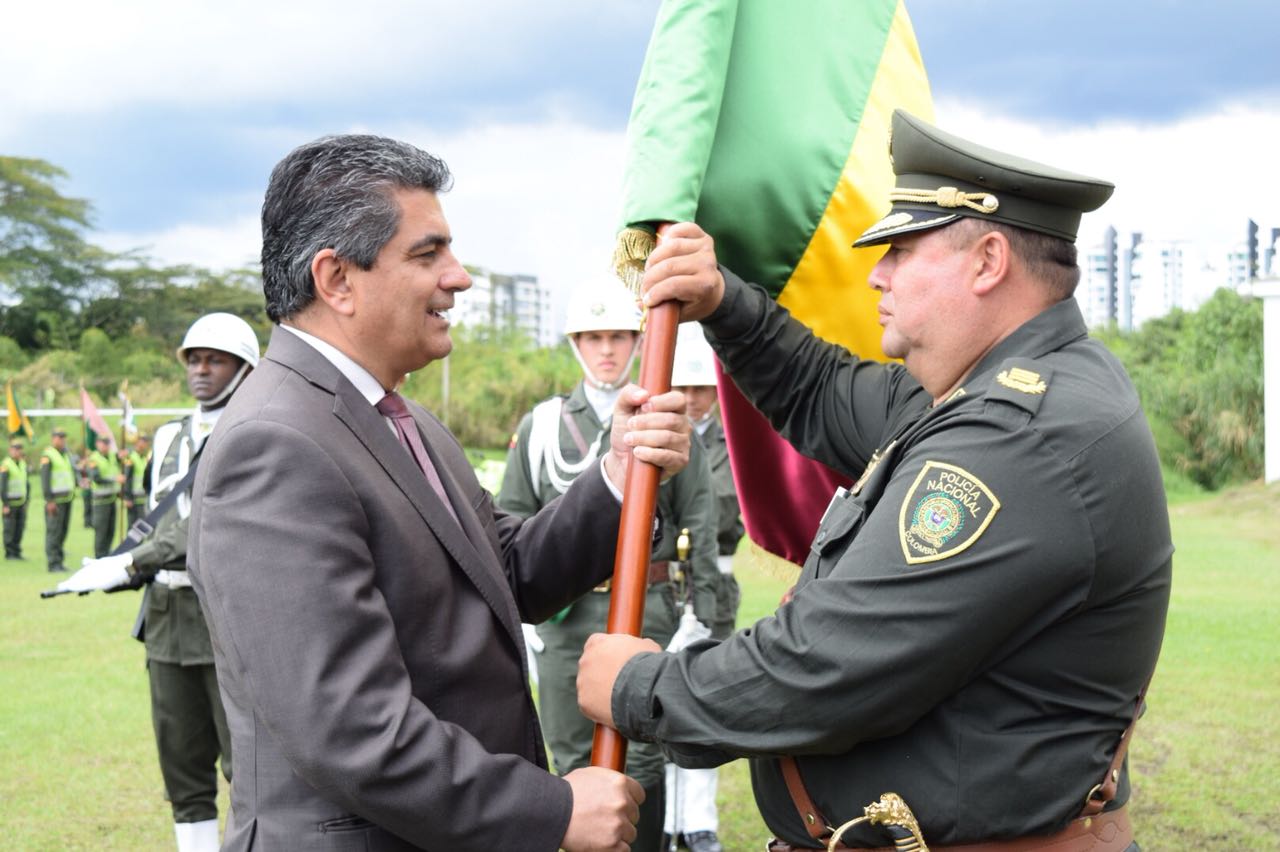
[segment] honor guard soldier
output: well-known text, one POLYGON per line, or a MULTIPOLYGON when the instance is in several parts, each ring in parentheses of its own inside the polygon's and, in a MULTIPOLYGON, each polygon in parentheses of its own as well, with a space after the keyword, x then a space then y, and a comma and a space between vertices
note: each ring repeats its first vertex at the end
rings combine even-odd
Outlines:
POLYGON ((240 317, 226 313, 210 313, 194 321, 176 354, 186 369, 188 388, 198 401, 193 412, 157 428, 151 472, 150 509, 157 507, 176 486, 184 489, 170 510, 153 520, 154 529, 136 547, 114 556, 85 561, 84 567, 57 587, 72 592, 146 585, 134 635, 145 642, 154 729, 166 795, 172 806, 178 852, 213 852, 218 849, 217 790, 216 765, 220 754, 223 776, 231 780, 231 741, 217 684, 213 652, 205 618, 186 571, 187 535, 191 505, 189 472, 230 397, 259 360, 259 344, 251 327, 240 317))
POLYGON ((150 460, 150 443, 147 435, 137 434, 134 442, 134 446, 126 455, 124 461, 125 482, 124 487, 124 505, 127 512, 127 523, 131 527, 148 513, 147 465, 150 460))
POLYGON ((88 454, 85 473, 92 489, 92 526, 94 530, 94 547, 95 559, 105 556, 110 552, 115 534, 117 505, 124 479, 110 435, 96 435, 94 450, 88 454))
POLYGON ((581 660, 579 686, 583 711, 633 740, 661 743, 680 763, 705 766, 750 756, 755 797, 778 849, 886 847, 885 824, 892 823, 896 847, 939 850, 1136 849, 1125 809, 1130 790, 1125 751, 1161 646, 1170 591, 1172 543, 1158 457, 1137 393, 1118 360, 1088 334, 1073 293, 1080 277, 1074 242, 1082 214, 1105 203, 1113 185, 977 145, 899 111, 892 119, 891 156, 897 178, 888 215, 856 240, 855 247, 887 245, 868 282, 878 293, 883 352, 903 363, 866 361, 817 338, 765 294, 716 265, 712 239, 693 223, 674 224, 648 260, 644 294, 651 304, 678 299, 684 320, 699 320, 730 378, 796 448, 857 480, 833 495, 790 600, 750 629, 670 655, 634 637, 593 635, 581 660))
MULTIPOLYGON (((717 564, 716 617, 709 625, 711 638, 722 640, 733 632, 741 591, 732 571, 732 560, 744 531, 723 428, 715 416, 717 397, 714 353, 696 324, 686 323, 678 328, 671 383, 672 387, 686 395, 688 416, 708 458, 717 510, 717 564)), ((666 768, 666 799, 665 834, 693 852, 723 852, 718 837, 718 816, 716 808, 717 768, 686 769, 667 763, 666 768)))
POLYGON ((22 542, 26 521, 26 514, 30 493, 30 483, 23 442, 11 439, 7 456, 0 465, 0 499, 3 503, 3 534, 5 559, 22 560, 22 542))
POLYGON ((71 510, 76 494, 76 473, 73 460, 66 449, 66 432, 56 426, 52 431, 49 445, 41 452, 40 467, 41 490, 45 503, 46 523, 45 552, 49 572, 66 572, 64 561, 64 545, 69 530, 71 510))
POLYGON ((93 521, 94 515, 94 487, 88 472, 89 457, 96 448, 85 443, 80 446, 79 451, 73 450, 68 454, 77 475, 82 505, 82 524, 85 529, 94 529, 93 521))
MULTIPOLYGON (((580 473, 599 463, 599 452, 608 440, 613 406, 628 379, 639 348, 641 320, 635 297, 615 280, 573 293, 567 310, 565 334, 584 375, 569 395, 549 397, 523 417, 511 442, 498 503, 505 510, 527 518, 565 492, 580 473)), ((705 623, 714 621, 716 585, 714 496, 704 451, 694 439, 687 468, 660 486, 657 506, 661 535, 653 546, 642 634, 666 645, 675 632, 678 618, 671 564, 676 557, 676 537, 683 528, 690 529, 691 547, 688 569, 696 616, 705 623)), ((605 627, 610 600, 608 581, 536 629, 543 648, 537 652, 539 710, 545 736, 560 775, 590 764, 594 725, 577 710, 575 682, 578 659, 587 636, 605 627)), ((628 750, 626 772, 645 788, 646 796, 632 849, 656 852, 661 844, 663 809, 663 757, 655 746, 637 743, 628 750)))

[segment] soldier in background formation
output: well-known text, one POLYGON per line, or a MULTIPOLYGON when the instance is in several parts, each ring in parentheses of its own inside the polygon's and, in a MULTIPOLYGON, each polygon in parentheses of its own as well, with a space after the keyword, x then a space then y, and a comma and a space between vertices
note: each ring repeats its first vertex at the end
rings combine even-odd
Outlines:
POLYGON ((94 556, 99 559, 111 551, 116 532, 117 506, 124 480, 119 461, 112 447, 112 438, 108 435, 96 435, 95 448, 89 455, 85 467, 85 476, 92 490, 92 511, 91 524, 94 531, 94 556))
POLYGON ((25 528, 27 506, 30 494, 30 482, 23 444, 20 440, 10 440, 8 455, 0 465, 0 499, 3 505, 3 539, 6 560, 22 560, 22 539, 25 528))
MULTIPOLYGON (((741 593, 732 569, 732 560, 744 531, 723 428, 715 416, 717 397, 714 354, 697 324, 687 323, 679 326, 671 383, 672 387, 686 395, 688 417, 706 452, 712 479, 718 519, 717 550, 716 616, 708 625, 712 639, 723 640, 733 632, 741 593)), ((666 813, 664 821, 665 845, 671 849, 683 846, 694 852, 722 852, 723 848, 718 838, 718 816, 716 806, 717 768, 687 769, 668 763, 666 767, 666 813)))
MULTIPOLYGON (((511 442, 498 506, 527 518, 565 492, 576 477, 598 463, 599 455, 608 438, 613 406, 629 377, 640 343, 640 314, 634 297, 615 280, 577 291, 570 299, 565 330, 570 346, 583 370, 583 378, 567 396, 551 396, 523 417, 511 442)), ((693 439, 687 468, 660 486, 658 498, 660 537, 653 547, 642 635, 666 645, 676 631, 677 613, 672 564, 677 555, 676 542, 682 528, 690 531, 691 551, 687 572, 696 616, 708 625, 716 619, 716 520, 714 499, 706 456, 698 442, 693 439)), ((608 581, 536 629, 544 647, 537 654, 540 719, 558 772, 562 775, 589 764, 594 727, 577 709, 575 681, 579 656, 587 636, 605 628, 610 600, 608 581)), ((664 790, 663 757, 657 747, 635 742, 628 748, 626 772, 646 789, 633 849, 653 852, 661 847, 664 790)))
POLYGON ((123 501, 127 517, 127 523, 130 528, 138 520, 146 516, 148 509, 147 501, 148 497, 147 476, 150 459, 150 440, 145 434, 136 434, 133 448, 123 455, 124 477, 123 501))
POLYGON ((87 442, 80 446, 78 451, 71 449, 69 456, 76 474, 82 505, 82 524, 85 529, 94 529, 93 522, 94 507, 93 484, 88 472, 89 457, 96 447, 89 446, 87 442))
MULTIPOLYGON (((217 763, 220 754, 223 775, 231 781, 231 741, 217 683, 213 652, 204 615, 186 570, 187 536, 191 506, 189 472, 231 396, 259 360, 258 340, 246 321, 228 313, 210 313, 193 322, 176 354, 186 370, 188 387, 198 404, 190 414, 162 425, 155 434, 155 461, 151 466, 150 507, 153 511, 177 486, 183 489, 174 506, 152 521, 154 529, 146 539, 124 553, 85 561, 81 570, 57 586, 62 591, 102 590, 128 585, 146 587, 133 635, 145 643, 151 699, 152 720, 167 799, 171 802, 178 852, 214 852, 219 848, 217 810, 217 763)), ((130 457, 132 470, 145 469, 143 438, 130 457)))
POLYGON ((41 490, 45 502, 46 524, 45 549, 48 571, 54 573, 66 571, 64 560, 64 546, 70 523, 71 508, 76 495, 77 478, 74 458, 66 449, 66 431, 56 426, 51 433, 50 444, 41 452, 40 467, 41 490))

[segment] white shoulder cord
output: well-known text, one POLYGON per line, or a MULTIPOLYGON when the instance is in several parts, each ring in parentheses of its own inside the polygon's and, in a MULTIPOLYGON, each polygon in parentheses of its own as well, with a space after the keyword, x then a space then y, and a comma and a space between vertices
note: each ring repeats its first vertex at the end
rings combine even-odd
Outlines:
POLYGON ((530 469, 533 486, 537 488, 541 469, 544 464, 552 487, 560 494, 565 493, 574 480, 594 462, 598 459, 603 440, 609 431, 609 424, 601 431, 582 458, 576 462, 567 462, 560 449, 559 430, 563 399, 559 397, 554 397, 537 405, 533 412, 529 444, 530 469))

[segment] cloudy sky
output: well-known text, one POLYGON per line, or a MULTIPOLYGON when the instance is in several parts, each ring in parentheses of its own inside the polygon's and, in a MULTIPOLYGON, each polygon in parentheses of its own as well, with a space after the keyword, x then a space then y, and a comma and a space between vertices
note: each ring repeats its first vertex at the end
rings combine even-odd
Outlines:
MULTIPOLYGON (((46 159, 69 171, 62 191, 93 202, 97 241, 114 248, 141 248, 159 260, 229 268, 253 261, 258 251, 257 210, 270 167, 293 146, 328 132, 369 131, 405 138, 447 159, 457 184, 444 201, 462 259, 500 271, 536 274, 559 294, 605 270, 614 229, 627 114, 658 0, 473 0, 286 1, 126 0, 110 4, 68 0, 9 5, 0 64, 0 153, 46 159)), ((1118 183, 1108 207, 1086 218, 1081 242, 1096 238, 1108 224, 1158 237, 1241 242, 1247 218, 1280 228, 1280 58, 1280 7, 1272 0, 962 0, 907 0, 934 91, 938 123, 964 136, 1118 183)))

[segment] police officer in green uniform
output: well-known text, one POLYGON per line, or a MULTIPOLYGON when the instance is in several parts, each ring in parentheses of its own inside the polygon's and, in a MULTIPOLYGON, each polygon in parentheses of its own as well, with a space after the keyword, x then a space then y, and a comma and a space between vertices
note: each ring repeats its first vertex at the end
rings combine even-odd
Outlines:
POLYGON ((86 467, 86 477, 92 485, 92 526, 94 530, 94 550, 95 558, 106 556, 112 548, 116 529, 117 505, 124 479, 110 435, 97 435, 95 441, 95 450, 88 455, 86 467))
POLYGON ((23 443, 18 440, 11 440, 8 455, 0 465, 0 498, 3 514, 3 539, 6 559, 22 560, 22 540, 25 529, 27 504, 30 496, 30 483, 23 443))
MULTIPOLYGON (((223 776, 231 780, 231 742, 217 684, 212 647, 204 616, 186 571, 187 532, 190 504, 188 483, 175 505, 154 522, 154 531, 137 546, 118 555, 85 561, 83 569, 58 585, 59 590, 78 591, 147 585, 134 635, 145 642, 151 695, 152 719, 167 798, 171 801, 178 852, 215 852, 218 848, 216 765, 220 754, 223 776)), ((255 333, 243 319, 227 313, 212 313, 199 318, 189 329, 176 355, 187 371, 188 386, 198 403, 193 413, 165 424, 156 431, 150 505, 153 509, 184 479, 230 398, 246 376, 258 364, 259 348, 255 333)))
POLYGON ((55 427, 52 431, 49 445, 41 452, 40 473, 42 493, 45 502, 46 524, 45 547, 48 572, 61 572, 66 570, 64 562, 64 546, 70 523, 71 507, 76 495, 76 473, 73 461, 66 449, 66 431, 55 427))
POLYGON ((147 464, 150 458, 150 444, 147 436, 139 434, 135 437, 134 447, 125 455, 124 468, 125 479, 124 490, 124 505, 127 512, 127 521, 130 528, 138 520, 146 516, 148 491, 146 482, 147 464))
MULTIPOLYGON (((630 636, 592 636, 581 661, 579 689, 583 710, 635 740, 660 742, 683 764, 706 766, 749 755, 757 803, 780 849, 825 847, 830 835, 888 790, 902 795, 931 849, 1019 840, 1019 848, 1136 849, 1125 810, 1129 789, 1123 742, 1158 657, 1167 611, 1173 549, 1156 449, 1133 387, 1117 359, 1088 335, 1073 293, 1079 278, 1074 241, 1082 212, 1096 209, 1112 194, 1111 184, 981 147, 898 111, 893 117, 891 154, 897 176, 890 213, 854 243, 889 246, 869 278, 880 297, 883 351, 903 364, 867 362, 816 338, 764 294, 717 266, 711 238, 690 222, 673 226, 648 261, 646 298, 680 300, 684 320, 698 319, 737 386, 799 450, 857 479, 833 496, 790 600, 770 617, 716 645, 704 643, 670 656, 630 636)), ((843 833, 843 849, 887 846, 884 829, 863 821, 843 833)))
MULTIPOLYGON (((639 347, 640 316, 634 297, 615 280, 576 292, 569 301, 565 332, 585 377, 567 397, 556 396, 544 401, 523 417, 511 443, 497 504, 507 511, 527 518, 563 493, 577 476, 599 461, 600 448, 608 439, 611 413, 639 347)), ((676 631, 677 614, 672 563, 680 530, 689 528, 691 548, 687 568, 696 616, 705 621, 714 620, 716 571, 715 509, 705 455, 694 439, 687 468, 659 487, 660 538, 654 543, 642 634, 665 644, 676 631)), ((610 598, 607 582, 537 629, 543 648, 536 653, 540 716, 557 771, 562 775, 589 765, 594 725, 577 710, 575 682, 577 661, 587 636, 605 627, 610 598)), ((628 749, 626 772, 647 790, 632 849, 654 852, 661 845, 663 808, 663 757, 655 746, 643 744, 628 749)))

